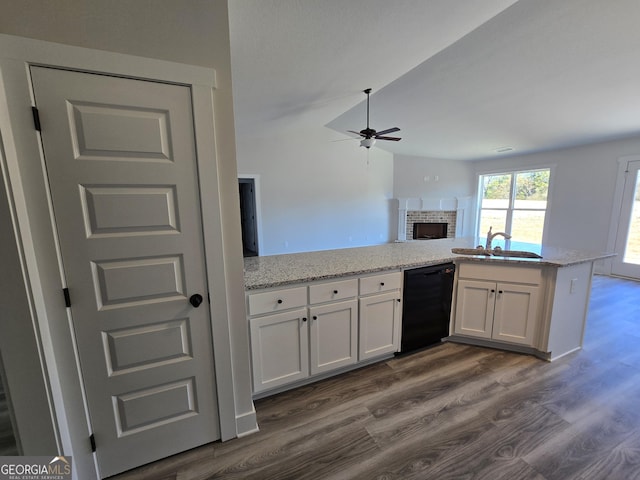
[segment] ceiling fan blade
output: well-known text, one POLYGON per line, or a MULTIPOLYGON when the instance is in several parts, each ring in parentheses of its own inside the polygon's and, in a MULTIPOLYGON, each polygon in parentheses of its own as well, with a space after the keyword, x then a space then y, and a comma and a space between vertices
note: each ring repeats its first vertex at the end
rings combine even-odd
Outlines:
POLYGON ((366 136, 361 133, 362 132, 351 131, 353 130, 348 130, 349 133, 353 133, 363 137, 366 136))
POLYGON ((397 137, 375 136, 376 139, 379 140, 399 141, 402 139, 398 137, 397 137))
POLYGON ((395 132, 400 131, 400 128, 396 127, 392 127, 394 128, 391 128, 378 132, 375 134, 376 138, 380 138, 380 135, 384 135, 386 134, 395 132))

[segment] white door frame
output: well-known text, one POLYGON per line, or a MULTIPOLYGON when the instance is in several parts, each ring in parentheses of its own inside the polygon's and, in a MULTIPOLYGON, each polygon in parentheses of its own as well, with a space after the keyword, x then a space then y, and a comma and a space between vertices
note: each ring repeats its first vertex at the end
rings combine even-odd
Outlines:
POLYGON ((629 221, 621 218, 626 184, 628 175, 627 174, 631 162, 640 162, 640 155, 629 155, 618 158, 618 171, 615 190, 607 248, 609 251, 618 253, 619 256, 608 261, 607 269, 609 274, 617 275, 625 275, 613 272, 618 262, 622 262, 621 256, 624 252, 616 252, 619 248, 618 244, 620 240, 618 237, 620 233, 621 221, 629 221))
MULTIPOLYGON (((207 68, 63 45, 0 34, 0 165, 7 192, 12 225, 19 252, 22 274, 32 322, 30 334, 35 340, 34 354, 39 356, 43 378, 33 380, 44 382, 48 391, 51 428, 48 434, 55 437, 58 452, 24 452, 39 455, 59 454, 74 455, 74 478, 88 479, 99 478, 88 440, 90 429, 74 345, 73 333, 61 293, 64 283, 39 136, 35 130, 30 107, 33 103, 28 67, 33 64, 134 78, 156 80, 190 86, 192 92, 194 121, 202 206, 208 282, 210 287, 214 357, 222 439, 226 440, 256 429, 255 415, 236 412, 237 399, 234 387, 251 379, 239 378, 232 365, 232 341, 248 343, 248 339, 232 339, 230 331, 231 308, 227 300, 230 288, 244 288, 237 280, 230 286, 227 278, 237 279, 238 274, 229 272, 224 254, 219 183, 214 130, 214 107, 215 71, 207 68)), ((14 403, 21 401, 12 392, 14 403)), ((50 425, 41 425, 41 429, 48 430, 50 425)))

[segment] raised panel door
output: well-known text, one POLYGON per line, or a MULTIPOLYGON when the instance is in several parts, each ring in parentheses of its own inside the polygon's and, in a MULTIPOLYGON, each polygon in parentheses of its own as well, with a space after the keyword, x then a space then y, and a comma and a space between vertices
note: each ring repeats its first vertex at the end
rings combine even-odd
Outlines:
POLYGON ((210 311, 206 302, 198 308, 189 301, 193 294, 206 299, 207 289, 191 91, 188 87, 40 67, 31 67, 34 95, 42 126, 41 136, 65 279, 71 295, 70 315, 79 358, 91 424, 97 443, 96 457, 101 476, 105 477, 210 442, 220 438, 213 355, 210 311))

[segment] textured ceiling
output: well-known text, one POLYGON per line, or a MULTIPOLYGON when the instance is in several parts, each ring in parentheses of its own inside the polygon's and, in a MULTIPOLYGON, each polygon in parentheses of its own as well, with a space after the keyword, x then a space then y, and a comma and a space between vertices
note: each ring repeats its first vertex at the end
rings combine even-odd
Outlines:
POLYGON ((366 124, 363 89, 371 87, 371 126, 378 130, 399 126, 401 142, 378 142, 375 146, 398 154, 466 160, 499 156, 495 149, 513 147, 506 155, 553 149, 640 134, 640 32, 636 24, 640 16, 640 3, 636 0, 519 0, 456 0, 401 0, 393 2, 374 0, 247 0, 229 3, 236 135, 263 136, 294 129, 300 123, 335 130, 335 139, 347 138, 347 130, 361 130, 366 124))

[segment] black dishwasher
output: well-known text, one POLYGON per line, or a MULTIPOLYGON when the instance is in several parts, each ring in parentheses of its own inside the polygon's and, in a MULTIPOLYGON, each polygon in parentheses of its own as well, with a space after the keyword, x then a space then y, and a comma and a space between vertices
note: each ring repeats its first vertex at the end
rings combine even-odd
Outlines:
POLYGON ((449 335, 449 327, 455 267, 453 263, 436 265, 407 270, 404 273, 401 352, 404 353, 439 343, 441 339, 449 335))

